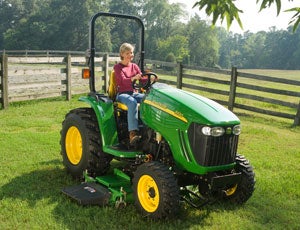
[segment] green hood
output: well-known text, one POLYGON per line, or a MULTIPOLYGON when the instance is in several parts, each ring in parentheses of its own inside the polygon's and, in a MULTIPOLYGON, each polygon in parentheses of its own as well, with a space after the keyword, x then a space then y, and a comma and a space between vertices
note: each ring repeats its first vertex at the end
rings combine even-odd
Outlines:
POLYGON ((187 123, 195 122, 200 124, 213 125, 219 125, 240 124, 240 121, 237 116, 223 106, 214 101, 196 94, 178 89, 165 84, 157 83, 153 85, 153 87, 150 92, 145 99, 145 102, 152 102, 151 106, 155 105, 159 109, 168 114, 175 117, 178 115, 178 119, 187 123))

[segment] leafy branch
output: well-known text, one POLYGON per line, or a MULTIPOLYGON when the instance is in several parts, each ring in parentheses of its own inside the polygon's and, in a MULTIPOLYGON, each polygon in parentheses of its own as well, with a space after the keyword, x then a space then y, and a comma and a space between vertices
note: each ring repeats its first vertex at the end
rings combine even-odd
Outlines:
POLYGON ((236 20, 241 28, 243 28, 243 26, 239 16, 239 13, 243 13, 243 11, 237 8, 235 4, 232 2, 235 0, 202 0, 200 1, 195 3, 193 7, 194 7, 198 6, 200 11, 201 10, 205 7, 206 7, 205 12, 209 17, 212 13, 213 18, 212 23, 214 26, 219 19, 222 21, 220 22, 223 22, 225 18, 227 23, 227 28, 229 29, 234 19, 236 20))
MULTIPOLYGON (((212 25, 215 25, 218 20, 221 20, 221 24, 226 18, 227 25, 227 29, 229 29, 235 19, 243 30, 243 26, 238 13, 243 13, 243 11, 237 8, 235 4, 234 5, 235 0, 200 0, 195 3, 193 7, 199 7, 199 11, 205 8, 205 11, 208 16, 212 16, 212 25)), ((271 5, 276 4, 277 16, 280 14, 281 8, 281 0, 256 0, 256 4, 260 4, 260 8, 259 12, 265 9, 270 7, 271 5)), ((296 7, 283 11, 286 12, 296 12, 291 19, 289 25, 293 25, 293 32, 295 32, 300 22, 300 7, 296 7)), ((288 1, 294 1, 290 0, 288 1)))

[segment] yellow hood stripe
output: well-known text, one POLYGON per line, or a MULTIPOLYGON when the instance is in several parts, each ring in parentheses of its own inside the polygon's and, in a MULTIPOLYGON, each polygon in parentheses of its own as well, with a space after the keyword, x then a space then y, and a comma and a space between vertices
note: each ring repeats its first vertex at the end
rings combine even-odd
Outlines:
POLYGON ((173 111, 169 109, 164 105, 161 103, 156 102, 148 100, 144 100, 144 103, 150 105, 154 107, 171 115, 172 116, 177 118, 186 123, 188 122, 186 118, 180 113, 176 111, 173 111))

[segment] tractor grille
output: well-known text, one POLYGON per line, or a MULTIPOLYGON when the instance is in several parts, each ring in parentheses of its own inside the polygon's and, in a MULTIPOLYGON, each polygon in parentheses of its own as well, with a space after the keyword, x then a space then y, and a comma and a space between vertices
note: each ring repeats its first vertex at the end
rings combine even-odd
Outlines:
POLYGON ((225 134, 219 137, 215 137, 209 136, 204 135, 201 130, 203 126, 199 125, 195 123, 192 123, 188 130, 188 134, 190 145, 197 163, 203 166, 215 166, 229 164, 235 162, 235 158, 237 150, 238 142, 238 136, 231 134, 225 134))

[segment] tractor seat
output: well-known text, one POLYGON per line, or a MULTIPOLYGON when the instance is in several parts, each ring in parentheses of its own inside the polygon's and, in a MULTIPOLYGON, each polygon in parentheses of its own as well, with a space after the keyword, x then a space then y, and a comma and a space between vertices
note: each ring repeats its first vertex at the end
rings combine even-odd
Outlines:
POLYGON ((128 109, 128 107, 124 104, 120 102, 116 101, 117 89, 116 81, 115 76, 115 74, 113 70, 110 75, 109 82, 108 95, 110 99, 112 99, 117 108, 121 109, 122 110, 127 111, 128 109))

